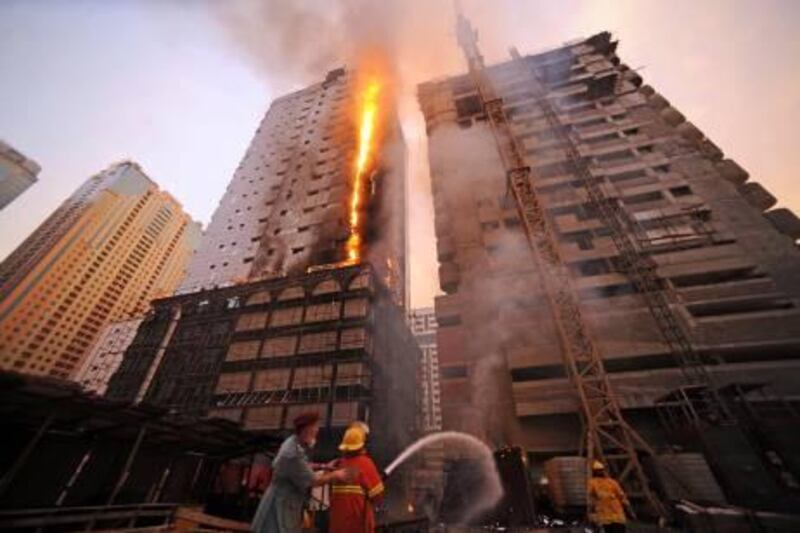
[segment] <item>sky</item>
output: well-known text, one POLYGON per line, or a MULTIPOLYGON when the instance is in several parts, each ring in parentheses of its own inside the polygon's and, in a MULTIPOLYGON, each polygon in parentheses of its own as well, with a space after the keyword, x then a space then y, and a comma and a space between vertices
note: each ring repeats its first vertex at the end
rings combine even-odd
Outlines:
MULTIPOLYGON (((453 35, 452 3, 448 0, 90 0, 0 1, 0 138, 42 165, 38 183, 0 213, 0 257, 5 257, 85 179, 121 159, 135 159, 158 184, 175 196, 195 219, 207 223, 272 98, 321 79, 325 71, 348 61, 353 51, 341 43, 356 40, 357 29, 374 26, 391 38, 391 52, 396 54, 400 94, 400 113, 410 152, 410 238, 412 306, 431 305, 437 286, 432 206, 426 162, 424 126, 413 94, 417 82, 463 71, 463 63, 453 35)), ((608 29, 620 40, 618 54, 719 146, 779 199, 779 204, 799 212, 800 124, 800 41, 795 26, 800 17, 800 2, 789 0, 556 0, 463 0, 464 10, 479 30, 483 52, 489 62, 507 59, 510 45, 530 54, 608 29)))

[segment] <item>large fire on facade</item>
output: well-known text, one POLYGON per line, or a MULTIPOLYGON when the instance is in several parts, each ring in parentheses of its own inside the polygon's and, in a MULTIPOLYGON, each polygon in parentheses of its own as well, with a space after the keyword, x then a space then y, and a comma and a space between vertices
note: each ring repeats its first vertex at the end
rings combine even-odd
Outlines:
POLYGON ((348 262, 353 263, 359 262, 361 258, 362 238, 361 232, 362 221, 361 209, 364 199, 366 182, 370 171, 374 166, 375 154, 377 150, 377 134, 380 95, 382 87, 380 82, 375 78, 368 80, 361 91, 358 114, 358 142, 353 171, 353 189, 349 209, 349 222, 350 234, 346 243, 347 257, 348 262))

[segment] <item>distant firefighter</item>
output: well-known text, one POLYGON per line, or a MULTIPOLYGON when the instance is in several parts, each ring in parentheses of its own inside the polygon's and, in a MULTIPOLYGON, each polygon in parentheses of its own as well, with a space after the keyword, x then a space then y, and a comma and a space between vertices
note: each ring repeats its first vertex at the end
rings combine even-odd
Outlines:
POLYGON ((307 454, 315 445, 319 427, 319 416, 315 413, 306 413, 294 418, 294 434, 285 440, 274 459, 272 480, 259 505, 251 525, 252 530, 257 533, 300 533, 302 529, 304 510, 312 487, 328 484, 333 481, 344 481, 348 479, 347 471, 340 469, 325 473, 313 473, 307 454))
POLYGON ((329 533, 372 533, 375 529, 375 516, 374 507, 382 501, 384 489, 381 477, 373 461, 368 455, 365 447, 368 428, 362 423, 355 423, 348 428, 339 447, 344 456, 337 462, 337 467, 351 471, 351 479, 347 481, 337 481, 332 485, 330 507, 330 524, 329 533))
POLYGON ((625 507, 629 506, 629 501, 619 483, 608 475, 603 464, 595 460, 592 466, 592 476, 589 481, 590 517, 593 522, 602 527, 604 533, 624 533, 626 529, 626 522, 625 507))

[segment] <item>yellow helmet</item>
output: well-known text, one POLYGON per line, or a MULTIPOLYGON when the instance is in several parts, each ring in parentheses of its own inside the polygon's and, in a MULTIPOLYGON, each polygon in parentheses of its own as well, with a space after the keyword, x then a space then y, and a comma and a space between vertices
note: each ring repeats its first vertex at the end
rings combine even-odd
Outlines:
POLYGON ((351 452, 358 451, 364 448, 365 444, 365 434, 362 428, 356 427, 351 427, 347 429, 339 446, 339 450, 347 452, 351 452))
POLYGON ((604 470, 604 464, 599 461, 595 460, 592 464, 592 470, 604 470))
POLYGON ((367 436, 368 436, 370 432, 370 428, 369 427, 365 422, 357 420, 357 421, 352 422, 349 427, 350 428, 357 428, 362 430, 366 437, 367 436))

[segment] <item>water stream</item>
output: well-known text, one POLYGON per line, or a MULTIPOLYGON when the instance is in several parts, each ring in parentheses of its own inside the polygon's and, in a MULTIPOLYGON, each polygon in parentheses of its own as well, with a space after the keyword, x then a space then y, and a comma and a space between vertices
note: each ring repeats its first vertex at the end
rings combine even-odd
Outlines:
POLYGON ((451 450, 451 446, 470 452, 478 461, 477 465, 486 481, 481 490, 475 493, 475 505, 471 509, 469 515, 463 518, 464 522, 468 522, 473 517, 494 507, 503 495, 502 483, 497 469, 492 451, 484 442, 471 435, 453 431, 445 431, 428 435, 418 440, 403 451, 385 470, 386 476, 390 475, 396 468, 425 447, 438 443, 444 443, 448 445, 447 451, 451 450))

